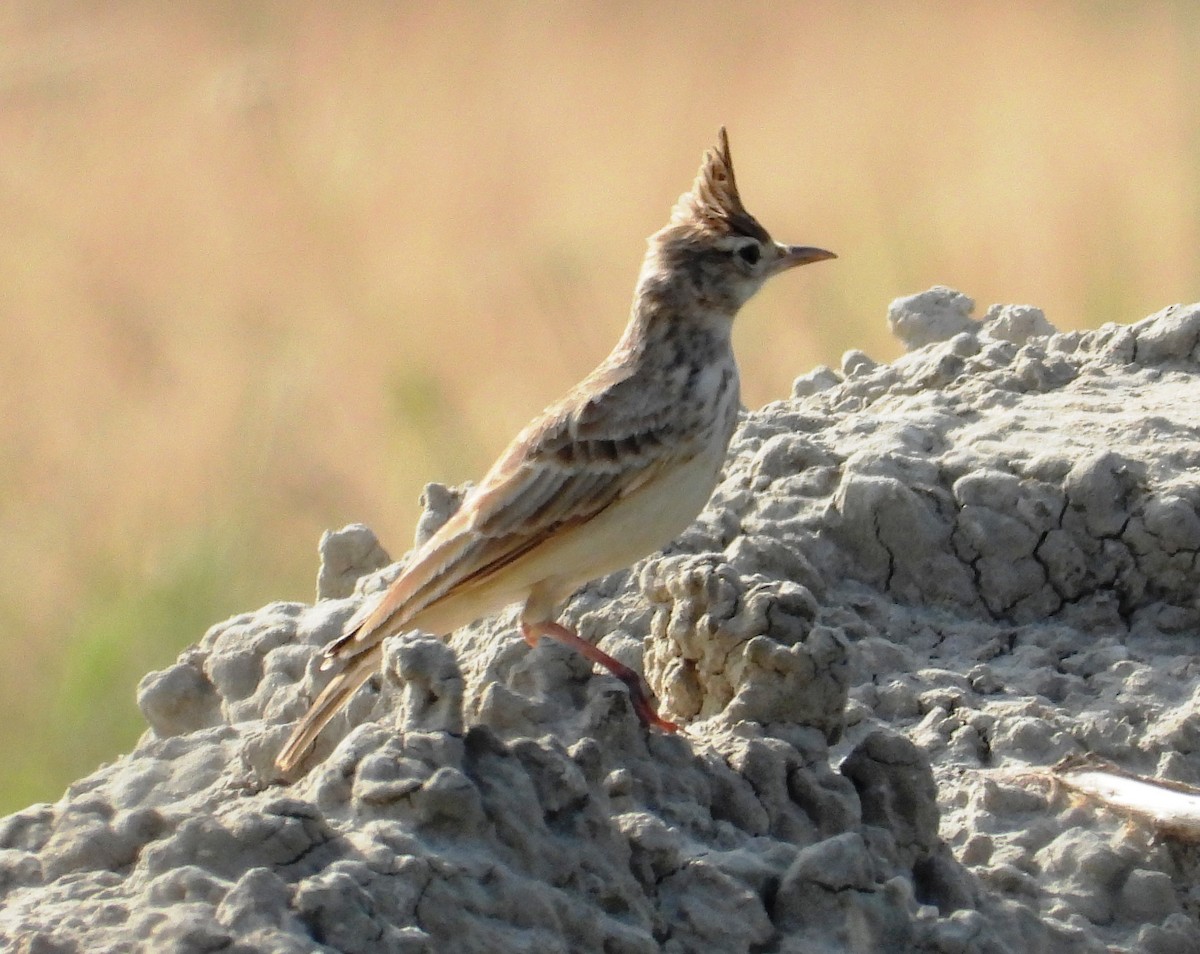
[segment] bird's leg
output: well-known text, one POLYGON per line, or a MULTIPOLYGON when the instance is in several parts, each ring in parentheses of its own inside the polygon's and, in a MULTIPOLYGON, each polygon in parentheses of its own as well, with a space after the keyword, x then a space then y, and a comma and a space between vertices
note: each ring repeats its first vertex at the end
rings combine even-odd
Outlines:
POLYGON ((592 662, 601 665, 628 687, 634 711, 643 725, 656 727, 665 732, 674 733, 678 728, 677 724, 664 719, 657 713, 651 693, 640 675, 561 624, 550 620, 534 623, 521 622, 521 631, 529 646, 535 646, 541 636, 547 636, 570 647, 592 662))

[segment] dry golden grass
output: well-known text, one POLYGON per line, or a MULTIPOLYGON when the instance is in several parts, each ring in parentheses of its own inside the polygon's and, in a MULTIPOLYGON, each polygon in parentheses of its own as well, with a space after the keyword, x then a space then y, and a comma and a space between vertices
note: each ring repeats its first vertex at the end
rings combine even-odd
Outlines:
POLYGON ((786 395, 792 377, 855 346, 883 359, 898 353, 882 324, 888 300, 941 282, 980 300, 1039 303, 1061 329, 1132 319, 1173 301, 1200 298, 1200 76, 1194 68, 1200 18, 1191 4, 1127 4, 1110 13, 1093 4, 396 4, 108 4, 12 0, 0 10, 0 705, 1 809, 56 796, 65 781, 130 744, 138 729, 131 698, 138 673, 165 662, 223 613, 274 598, 308 599, 320 529, 363 519, 399 552, 406 546, 422 482, 474 477, 518 426, 603 356, 623 324, 644 237, 660 225, 720 123, 728 124, 746 202, 780 238, 834 248, 841 260, 779 281, 748 309, 737 332, 747 404, 786 395))

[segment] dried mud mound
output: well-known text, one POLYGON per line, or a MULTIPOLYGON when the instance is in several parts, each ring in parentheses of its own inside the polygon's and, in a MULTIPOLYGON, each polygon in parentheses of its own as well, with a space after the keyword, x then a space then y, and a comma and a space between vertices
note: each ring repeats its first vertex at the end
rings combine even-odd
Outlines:
MULTIPOLYGON (((839 372, 821 368, 797 381, 794 397, 746 416, 720 488, 705 513, 670 550, 583 591, 566 614, 588 636, 644 670, 668 713, 691 724, 676 738, 642 731, 620 686, 556 644, 527 649, 507 618, 484 622, 443 642, 419 635, 390 642, 383 671, 330 727, 305 778, 287 785, 270 769, 274 752, 323 679, 314 656, 361 600, 394 574, 369 530, 352 527, 323 539, 319 602, 272 605, 215 626, 171 668, 145 677, 138 695, 150 728, 132 753, 73 785, 62 799, 0 820, 0 945, 18 951, 663 952, 1186 952, 1200 950, 1195 849, 1038 783, 1063 756, 1100 755, 1128 771, 1200 783, 1200 669, 1194 657, 1200 624, 1200 306, 1170 308, 1135 325, 1056 335, 1036 308, 995 307, 978 323, 967 298, 942 288, 894 303, 888 321, 913 351, 888 366, 851 351, 839 372)), ((452 512, 458 495, 432 487, 422 533, 452 512)))

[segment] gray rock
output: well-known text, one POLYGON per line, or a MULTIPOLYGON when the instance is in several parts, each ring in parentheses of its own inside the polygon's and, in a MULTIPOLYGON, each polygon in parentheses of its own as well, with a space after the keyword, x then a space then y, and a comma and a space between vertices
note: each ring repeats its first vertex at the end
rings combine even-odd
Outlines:
POLYGON ((944 286, 936 286, 930 290, 894 300, 889 307, 887 319, 890 331, 911 351, 929 344, 948 340, 963 332, 975 332, 979 324, 969 317, 974 309, 974 301, 961 293, 944 286))
MULTIPOLYGON (((371 532, 358 526, 324 536, 318 603, 276 603, 215 625, 173 665, 142 680, 137 697, 149 729, 132 752, 73 784, 60 800, 0 819, 0 948, 29 952, 104 950, 291 951, 929 952, 1192 951, 1200 947, 1194 852, 1167 850, 1130 821, 1072 802, 1029 780, 1067 754, 1098 754, 1129 770, 1198 782, 1200 683, 1194 635, 1200 625, 1200 306, 1173 307, 1134 325, 1056 335, 1036 308, 999 306, 976 324, 967 297, 942 288, 893 303, 891 323, 912 351, 888 365, 851 352, 841 374, 821 368, 797 380, 792 398, 746 415, 711 506, 665 551, 580 591, 564 615, 585 636, 644 672, 667 713, 688 725, 673 738, 641 729, 619 684, 556 643, 527 648, 504 613, 439 640, 416 633, 389 642, 381 669, 327 728, 302 780, 284 786, 271 766, 290 725, 325 682, 317 656, 363 600, 397 574, 371 532)), ((431 485, 418 537, 434 532, 458 507, 462 492, 431 485)))
POLYGON ((340 599, 351 595, 359 578, 366 574, 387 567, 392 561, 372 531, 362 524, 351 524, 337 531, 325 531, 318 545, 321 559, 317 582, 317 599, 340 599))
POLYGON ((1019 345, 1026 344, 1031 338, 1052 336, 1057 332, 1041 309, 1027 305, 992 305, 983 318, 983 332, 994 339, 1009 341, 1019 345))

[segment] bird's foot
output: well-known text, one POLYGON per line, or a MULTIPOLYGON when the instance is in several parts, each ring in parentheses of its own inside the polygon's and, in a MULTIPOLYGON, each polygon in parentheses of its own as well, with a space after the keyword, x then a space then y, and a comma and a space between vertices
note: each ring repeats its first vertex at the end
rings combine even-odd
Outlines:
POLYGON ((601 665, 628 687, 633 708, 643 726, 649 727, 653 726, 666 733, 678 732, 678 725, 660 716, 655 706, 652 694, 639 673, 615 659, 565 626, 553 621, 545 621, 538 623, 522 623, 521 627, 524 640, 531 646, 535 646, 541 636, 547 636, 572 648, 590 661, 601 665))

